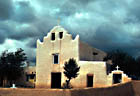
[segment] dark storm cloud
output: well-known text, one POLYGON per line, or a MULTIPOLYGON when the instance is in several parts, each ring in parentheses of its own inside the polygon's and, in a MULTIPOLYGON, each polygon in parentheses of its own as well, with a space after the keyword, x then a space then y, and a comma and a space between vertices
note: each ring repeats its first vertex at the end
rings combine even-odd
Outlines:
POLYGON ((14 13, 13 18, 15 21, 22 22, 31 22, 35 20, 36 18, 34 9, 31 7, 30 2, 26 2, 20 1, 21 2, 17 2, 14 9, 15 9, 14 11, 15 15, 14 13))
POLYGON ((43 37, 46 35, 41 35, 43 36, 40 36, 33 38, 30 40, 29 41, 26 45, 32 48, 36 48, 36 46, 37 48, 36 43, 38 39, 42 42, 43 42, 43 37))
POLYGON ((14 27, 13 29, 11 25, 10 27, 7 21, 3 22, 5 21, 1 22, 0 23, 0 44, 3 44, 4 42, 12 32, 14 29, 14 27))
POLYGON ((5 30, 0 29, 0 44, 4 43, 5 39, 6 39, 6 35, 4 31, 5 30))
POLYGON ((12 34, 8 36, 10 37, 10 38, 18 40, 23 40, 29 38, 33 38, 42 34, 38 32, 40 31, 38 30, 34 27, 33 26, 25 27, 24 28, 24 24, 23 27, 20 27, 16 29, 16 32, 12 32, 12 34))
POLYGON ((60 17, 61 18, 65 17, 68 16, 66 17, 73 15, 77 10, 74 5, 67 6, 67 2, 66 4, 63 4, 65 5, 60 7, 60 10, 57 14, 56 12, 56 16, 60 17))
POLYGON ((12 1, 10 0, 0 0, 0 20, 4 20, 9 19, 12 14, 13 10, 13 8, 12 1))
POLYGON ((62 4, 59 8, 61 10, 55 15, 58 16, 62 16, 59 18, 66 17, 73 15, 77 12, 79 12, 83 10, 88 4, 88 3, 93 2, 95 1, 93 0, 70 0, 72 1, 66 0, 66 2, 62 4))
POLYGON ((36 48, 37 46, 36 45, 36 41, 39 39, 38 38, 30 40, 28 44, 26 45, 32 48, 36 48))
POLYGON ((37 28, 38 29, 38 33, 41 34, 45 34, 46 35, 52 28, 52 27, 57 25, 57 20, 52 18, 52 17, 48 15, 42 18, 40 18, 40 20, 35 22, 33 26, 37 28))
POLYGON ((73 3, 77 5, 84 5, 84 6, 91 2, 94 2, 96 0, 71 0, 71 3, 73 3))
POLYGON ((57 25, 57 19, 60 18, 60 25, 66 29, 70 33, 75 37, 79 33, 81 40, 88 43, 93 46, 107 51, 120 48, 128 52, 134 56, 140 55, 140 48, 139 44, 140 40, 140 11, 139 13, 140 5, 140 0, 120 0, 116 1, 112 0, 0 0, 0 21, 1 19, 0 26, 0 44, 4 43, 4 41, 8 38, 15 40, 22 41, 26 41, 22 43, 27 47, 26 51, 30 61, 35 63, 35 53, 31 51, 36 47, 36 40, 39 39, 42 41, 43 37, 47 35, 47 34, 53 27, 57 25))
POLYGON ((105 25, 101 26, 97 28, 94 37, 93 35, 93 40, 98 41, 97 45, 98 44, 100 45, 111 44, 117 42, 118 38, 119 40, 119 35, 121 34, 117 33, 121 30, 118 30, 118 28, 114 26, 108 25, 105 25))
POLYGON ((128 16, 135 16, 139 21, 140 23, 140 14, 139 10, 140 6, 140 1, 138 0, 135 1, 130 4, 133 5, 128 7, 129 12, 128 16))

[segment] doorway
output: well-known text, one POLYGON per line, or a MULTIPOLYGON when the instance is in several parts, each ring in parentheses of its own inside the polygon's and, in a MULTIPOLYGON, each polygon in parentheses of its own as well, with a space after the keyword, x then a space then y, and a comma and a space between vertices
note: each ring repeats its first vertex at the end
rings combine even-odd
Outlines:
POLYGON ((122 79, 122 74, 113 74, 113 84, 121 83, 122 79))
POLYGON ((61 73, 59 72, 57 73, 51 73, 51 88, 61 88, 61 73))
POLYGON ((87 87, 93 87, 93 74, 87 74, 87 87))

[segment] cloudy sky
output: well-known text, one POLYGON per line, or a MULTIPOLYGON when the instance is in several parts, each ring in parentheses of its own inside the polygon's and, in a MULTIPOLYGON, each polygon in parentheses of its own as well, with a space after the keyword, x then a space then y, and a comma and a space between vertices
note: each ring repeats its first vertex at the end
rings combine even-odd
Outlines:
POLYGON ((95 47, 103 50, 107 51, 120 48, 134 56, 139 56, 140 54, 140 0, 0 0, 0 52, 1 52, 7 49, 11 50, 15 50, 17 48, 23 48, 27 55, 30 62, 35 61, 35 55, 36 41, 39 37, 41 39, 47 34, 49 30, 53 28, 57 23, 58 17, 60 20, 60 25, 64 27, 70 33, 74 35, 79 34, 82 41, 86 42, 95 47))

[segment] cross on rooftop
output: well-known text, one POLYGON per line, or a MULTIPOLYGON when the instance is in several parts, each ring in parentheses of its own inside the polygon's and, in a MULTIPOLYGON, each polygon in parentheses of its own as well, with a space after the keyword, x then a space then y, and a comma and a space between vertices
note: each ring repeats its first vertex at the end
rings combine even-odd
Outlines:
POLYGON ((118 72, 118 69, 121 68, 117 65, 116 69, 117 69, 118 72))
POLYGON ((57 23, 58 27, 60 24, 60 19, 58 18, 57 23))

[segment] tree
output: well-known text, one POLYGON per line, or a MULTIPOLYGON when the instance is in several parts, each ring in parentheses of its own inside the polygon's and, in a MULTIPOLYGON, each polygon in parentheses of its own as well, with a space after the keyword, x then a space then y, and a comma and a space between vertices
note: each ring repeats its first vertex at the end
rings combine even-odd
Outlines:
POLYGON ((6 72, 5 68, 7 63, 6 54, 7 50, 5 51, 1 54, 0 61, 0 82, 1 80, 0 84, 2 87, 4 83, 4 79, 6 78, 6 72))
POLYGON ((68 62, 65 62, 64 67, 64 73, 68 80, 66 80, 66 88, 70 88, 70 84, 69 86, 70 82, 70 81, 72 78, 76 78, 79 74, 78 73, 80 69, 80 68, 76 62, 76 60, 72 58, 71 59, 70 58, 68 62))
POLYGON ((0 67, 1 65, 0 70, 0 78, 4 80, 7 80, 10 84, 10 86, 13 82, 14 84, 16 80, 22 76, 23 72, 23 67, 24 63, 27 59, 26 54, 25 54, 23 49, 19 48, 16 52, 8 52, 8 50, 7 50, 3 52, 0 58, 0 67))
POLYGON ((136 59, 137 71, 137 76, 140 81, 140 70, 139 72, 140 68, 140 57, 139 55, 136 59))
POLYGON ((136 59, 127 53, 121 50, 114 50, 110 52, 109 51, 106 57, 103 59, 106 61, 110 59, 111 59, 113 64, 111 66, 111 71, 115 70, 117 65, 120 67, 120 70, 124 71, 126 74, 132 77, 136 76, 135 77, 137 76, 138 68, 137 64, 138 65, 136 62, 136 59))

